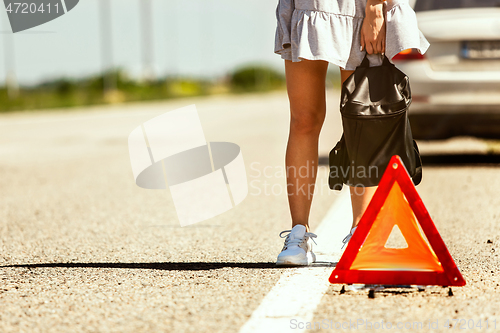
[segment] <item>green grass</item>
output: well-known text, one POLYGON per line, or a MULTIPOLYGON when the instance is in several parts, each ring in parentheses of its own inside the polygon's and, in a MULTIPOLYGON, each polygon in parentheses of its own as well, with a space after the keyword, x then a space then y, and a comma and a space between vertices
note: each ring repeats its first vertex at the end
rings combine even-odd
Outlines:
POLYGON ((285 79, 283 75, 268 67, 259 65, 253 65, 238 69, 226 76, 218 79, 212 80, 198 78, 180 77, 164 77, 148 82, 142 82, 131 79, 123 70, 118 69, 99 75, 86 77, 77 79, 63 78, 47 81, 32 87, 20 87, 17 96, 9 96, 7 86, 0 87, 0 112, 9 112, 13 111, 64 108, 114 103, 123 103, 135 101, 158 100, 226 93, 264 92, 279 89, 285 89, 285 79), (104 83, 106 78, 112 77, 116 85, 115 89, 104 91, 104 83))

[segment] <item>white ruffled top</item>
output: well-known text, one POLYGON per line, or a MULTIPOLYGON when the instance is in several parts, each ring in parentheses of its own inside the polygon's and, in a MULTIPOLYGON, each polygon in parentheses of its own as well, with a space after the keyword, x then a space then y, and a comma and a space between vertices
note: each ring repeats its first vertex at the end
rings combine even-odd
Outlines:
MULTIPOLYGON (((313 60, 325 60, 347 70, 354 70, 361 62, 365 55, 365 51, 360 51, 360 32, 365 13, 366 0, 279 0, 276 10, 277 25, 275 41, 275 53, 280 54, 282 58, 296 62, 306 59, 313 60)), ((403 50, 411 48, 418 49, 420 53, 424 54, 430 45, 418 27, 415 13, 409 4, 408 0, 387 0, 384 9, 386 16, 386 56, 390 59, 403 50)))

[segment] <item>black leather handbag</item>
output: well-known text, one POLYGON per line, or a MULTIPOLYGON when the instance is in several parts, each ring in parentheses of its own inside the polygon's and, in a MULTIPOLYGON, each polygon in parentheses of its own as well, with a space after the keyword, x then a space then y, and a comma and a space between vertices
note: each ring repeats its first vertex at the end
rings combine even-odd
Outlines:
POLYGON ((340 108, 344 133, 339 141, 329 154, 329 188, 340 191, 345 183, 350 186, 377 186, 385 170, 390 159, 394 155, 400 156, 415 185, 420 183, 422 176, 422 166, 418 147, 412 136, 408 115, 408 110, 411 103, 411 92, 408 76, 395 67, 385 56, 382 66, 369 67, 369 58, 365 57, 361 64, 345 82, 342 86, 340 108))

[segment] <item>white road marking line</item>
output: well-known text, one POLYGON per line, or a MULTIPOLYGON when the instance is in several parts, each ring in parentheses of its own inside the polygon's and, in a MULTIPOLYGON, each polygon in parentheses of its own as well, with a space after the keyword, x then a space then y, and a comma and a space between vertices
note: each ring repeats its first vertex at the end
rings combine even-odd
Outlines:
MULTIPOLYGON (((262 332, 303 332, 303 329, 293 328, 292 321, 294 319, 301 322, 312 321, 315 310, 330 284, 328 279, 334 267, 316 266, 287 269, 282 275, 277 283, 266 296, 260 305, 253 313, 251 317, 239 331, 241 333, 262 332)), ((316 230, 311 231, 319 236, 315 239, 318 246, 313 246, 313 250, 317 257, 317 261, 324 262, 337 262, 341 254, 342 239, 349 233, 352 221, 352 212, 350 202, 349 190, 346 185, 316 230)))

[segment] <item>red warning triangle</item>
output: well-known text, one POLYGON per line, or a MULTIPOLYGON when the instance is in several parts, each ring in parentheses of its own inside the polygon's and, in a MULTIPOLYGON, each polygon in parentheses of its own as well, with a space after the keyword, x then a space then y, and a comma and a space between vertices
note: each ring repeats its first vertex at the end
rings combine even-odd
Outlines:
POLYGON ((438 232, 399 156, 395 155, 391 159, 380 181, 379 185, 344 253, 329 278, 330 283, 342 283, 351 284, 355 283, 393 285, 427 285, 462 286, 466 283, 438 232), (389 248, 385 246, 395 226, 399 228, 407 244, 405 248, 389 248))

